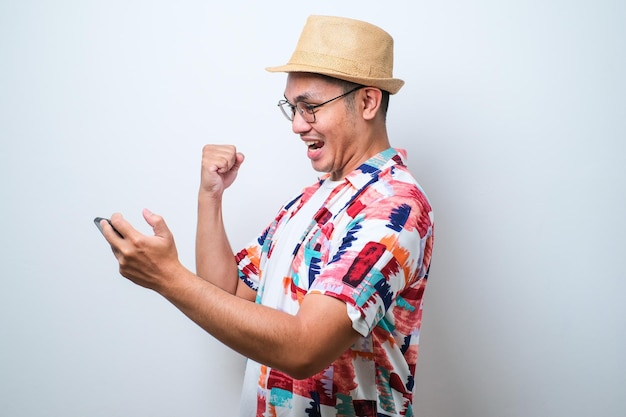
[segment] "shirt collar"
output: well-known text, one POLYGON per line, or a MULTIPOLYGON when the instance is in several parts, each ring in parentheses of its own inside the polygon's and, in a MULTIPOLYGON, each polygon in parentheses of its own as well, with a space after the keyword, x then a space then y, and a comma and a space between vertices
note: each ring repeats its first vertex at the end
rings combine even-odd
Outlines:
MULTIPOLYGON (((406 166, 407 153, 404 149, 394 148, 390 147, 367 160, 356 169, 348 174, 345 178, 354 188, 359 189, 363 187, 377 177, 380 172, 394 165, 406 166)), ((330 176, 326 174, 319 179, 324 180, 330 176)))

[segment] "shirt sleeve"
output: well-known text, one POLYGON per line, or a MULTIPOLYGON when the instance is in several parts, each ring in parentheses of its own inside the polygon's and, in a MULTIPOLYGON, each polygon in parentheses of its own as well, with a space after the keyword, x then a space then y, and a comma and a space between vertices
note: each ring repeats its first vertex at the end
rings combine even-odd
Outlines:
POLYGON ((263 231, 264 232, 242 249, 234 256, 237 263, 239 277, 247 286, 256 291, 258 290, 260 281, 261 260, 264 249, 268 244, 267 236, 271 226, 271 225, 263 231))
POLYGON ((312 284, 309 291, 336 297, 346 302, 349 316, 356 331, 365 336, 384 319, 387 312, 397 300, 400 293, 418 279, 426 276, 427 267, 424 263, 424 252, 432 233, 432 227, 423 227, 425 219, 430 219, 430 207, 424 207, 417 200, 404 197, 392 196, 362 208, 351 216, 350 221, 342 232, 338 244, 329 258, 330 260, 312 284))

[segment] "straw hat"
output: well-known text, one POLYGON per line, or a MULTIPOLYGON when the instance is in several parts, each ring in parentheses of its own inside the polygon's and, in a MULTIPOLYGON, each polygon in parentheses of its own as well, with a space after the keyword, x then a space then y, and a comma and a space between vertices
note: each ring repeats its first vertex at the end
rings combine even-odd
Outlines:
POLYGON ((369 23, 357 20, 339 17, 313 15, 308 18, 289 62, 285 65, 265 68, 270 72, 307 72, 321 74, 364 85, 377 87, 394 95, 403 86, 404 81, 393 77, 393 38, 386 32, 380 28, 369 23))

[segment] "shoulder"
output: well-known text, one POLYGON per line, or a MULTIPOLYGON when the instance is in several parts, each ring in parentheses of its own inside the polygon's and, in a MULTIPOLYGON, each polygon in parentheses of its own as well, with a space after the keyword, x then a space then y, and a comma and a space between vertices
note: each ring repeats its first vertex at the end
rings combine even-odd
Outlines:
POLYGON ((357 218, 367 222, 374 220, 383 222, 386 228, 399 232, 403 230, 417 230, 421 238, 432 234, 433 220, 432 208, 429 199, 408 169, 402 165, 393 165, 379 172, 378 180, 370 184, 350 205, 348 212, 352 218, 357 218))

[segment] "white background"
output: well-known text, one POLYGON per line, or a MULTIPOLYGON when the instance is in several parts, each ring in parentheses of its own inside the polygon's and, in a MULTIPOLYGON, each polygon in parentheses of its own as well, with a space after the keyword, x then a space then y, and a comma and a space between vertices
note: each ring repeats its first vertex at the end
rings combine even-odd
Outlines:
POLYGON ((287 62, 308 14, 333 14, 367 20, 384 28, 396 38, 396 75, 407 83, 392 100, 388 122, 393 145, 408 149, 410 166, 431 198, 436 215, 436 243, 426 303, 417 376, 415 414, 420 417, 622 416, 626 414, 626 286, 622 263, 626 246, 626 158, 625 139, 626 7, 622 1, 497 1, 493 0, 277 2, 1 0, 0 9, 0 415, 8 417, 37 416, 233 416, 236 412, 244 359, 214 340, 159 296, 120 277, 112 254, 91 219, 120 211, 143 232, 149 232, 140 215, 144 206, 164 216, 174 233, 182 262, 193 269, 196 196, 203 143, 234 143, 248 156, 238 181, 227 193, 227 226, 234 247, 240 247, 259 232, 273 216, 279 204, 315 179, 302 145, 276 107, 286 76, 264 72, 264 67, 287 62))

